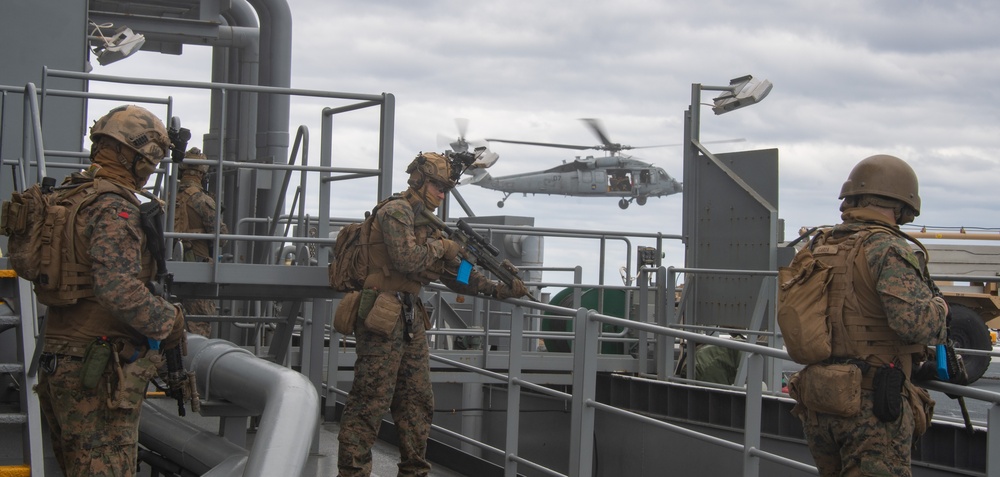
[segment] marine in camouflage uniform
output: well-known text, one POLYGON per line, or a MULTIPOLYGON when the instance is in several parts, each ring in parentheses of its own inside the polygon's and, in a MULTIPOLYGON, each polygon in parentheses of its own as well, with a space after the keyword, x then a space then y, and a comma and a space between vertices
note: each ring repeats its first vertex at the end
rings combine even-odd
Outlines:
MULTIPOLYGON (((214 234, 216 230, 216 201, 203 189, 203 180, 210 166, 203 164, 196 165, 183 161, 179 168, 181 177, 177 187, 174 231, 182 233, 205 233, 214 234)), ((183 240, 184 250, 183 260, 194 262, 209 262, 214 260, 212 251, 213 241, 206 239, 183 240)), ((217 315, 217 305, 215 300, 207 299, 183 299, 182 303, 187 315, 196 315, 213 316, 217 315)), ((207 337, 211 335, 211 323, 187 320, 186 325, 188 331, 207 337)), ((190 159, 208 159, 198 148, 191 148, 184 157, 190 159)), ((228 230, 225 222, 220 222, 219 233, 227 234, 228 230)), ((226 243, 222 240, 220 246, 226 243)))
MULTIPOLYGON (((860 312, 863 317, 883 316, 901 344, 935 345, 946 341, 947 304, 934 293, 925 268, 905 239, 884 229, 898 230, 898 225, 912 221, 920 209, 916 175, 905 162, 893 156, 880 155, 867 158, 856 165, 840 194, 843 223, 833 228, 833 237, 845 237, 868 230, 875 229, 861 244, 868 269, 853 268, 854 295, 859 296, 860 312)), ((808 410, 799 405, 792 411, 802 419, 809 447, 821 476, 909 476, 911 451, 914 437, 914 410, 905 396, 902 400, 902 411, 896 421, 882 422, 873 412, 873 394, 870 374, 885 361, 875 356, 859 356, 837 351, 865 346, 861 338, 849 330, 846 337, 834 334, 834 359, 854 358, 864 360, 872 365, 861 391, 861 411, 856 416, 844 417, 808 410)), ((901 366, 907 376, 924 355, 924 346, 910 347, 921 351, 911 353, 898 353, 891 364, 901 366)))
POLYGON ((80 299, 73 305, 48 308, 38 384, 35 389, 50 430, 53 449, 63 474, 69 477, 96 476, 133 476, 136 469, 139 411, 147 382, 161 361, 159 353, 148 349, 147 340, 165 340, 163 345, 174 345, 182 339, 183 315, 180 309, 147 289, 146 280, 155 275, 155 265, 146 249, 145 236, 140 224, 140 213, 134 193, 141 188, 169 148, 167 132, 160 120, 143 108, 131 105, 114 109, 98 121, 91 130, 93 164, 87 171, 71 174, 66 183, 106 180, 125 188, 124 194, 104 193, 79 211, 74 228, 80 264, 89 264, 93 283, 91 296, 80 299), (114 351, 95 388, 84 387, 81 376, 86 348, 102 336, 114 351), (137 376, 138 384, 122 393, 116 371, 122 367, 124 376, 137 376))
POLYGON ((430 381, 429 352, 425 331, 431 323, 418 296, 423 285, 438 280, 457 292, 470 295, 479 293, 500 298, 521 297, 529 292, 518 279, 512 287, 492 281, 474 270, 466 285, 454 280, 460 245, 443 237, 425 221, 420 220, 422 207, 432 211, 439 206, 446 192, 454 186, 460 173, 443 155, 424 152, 407 167, 410 187, 400 195, 383 203, 376 213, 370 238, 371 272, 365 282, 365 288, 412 300, 414 318, 409 326, 400 315, 395 317, 395 325, 387 336, 377 333, 360 318, 355 327, 356 345, 355 379, 345 405, 338 437, 339 445, 338 465, 340 477, 368 476, 371 471, 372 448, 383 416, 390 411, 399 433, 400 451, 399 476, 425 476, 431 471, 425 453, 434 411, 434 398, 430 381))

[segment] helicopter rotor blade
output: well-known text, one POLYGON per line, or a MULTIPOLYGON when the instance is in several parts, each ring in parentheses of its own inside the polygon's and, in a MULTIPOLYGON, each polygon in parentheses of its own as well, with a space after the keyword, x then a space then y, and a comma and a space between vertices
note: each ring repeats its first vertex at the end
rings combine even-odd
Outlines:
POLYGON ((506 140, 502 139, 488 138, 484 141, 493 142, 498 142, 516 144, 540 146, 579 150, 595 149, 591 146, 573 145, 566 144, 548 143, 524 141, 506 140))
POLYGON ((444 135, 438 132, 437 137, 437 143, 439 147, 443 147, 448 146, 453 142, 453 139, 444 135))
POLYGON ((592 118, 581 118, 581 120, 590 127, 590 128, 608 150, 613 149, 617 146, 621 146, 611 142, 606 133, 602 124, 598 119, 592 118))
POLYGON ((459 134, 459 139, 464 140, 466 133, 468 129, 469 120, 466 118, 456 118, 455 121, 459 134))
MULTIPOLYGON (((716 144, 727 143, 744 142, 747 140, 744 138, 737 138, 733 139, 722 140, 706 141, 701 141, 701 144, 716 144)), ((676 147, 683 146, 683 143, 677 143, 673 144, 654 145, 648 146, 641 146, 629 147, 632 149, 646 149, 651 148, 672 147, 676 147)))
POLYGON ((733 139, 721 140, 705 141, 701 141, 702 144, 715 144, 728 143, 745 142, 747 138, 735 138, 733 139))

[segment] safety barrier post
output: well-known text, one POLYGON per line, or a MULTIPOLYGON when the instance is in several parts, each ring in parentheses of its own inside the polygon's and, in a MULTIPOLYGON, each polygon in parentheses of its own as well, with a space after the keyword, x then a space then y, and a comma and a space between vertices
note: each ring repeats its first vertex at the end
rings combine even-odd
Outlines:
POLYGON ((1000 477, 1000 466, 997 462, 1000 457, 1000 439, 996 435, 993 424, 1000 424, 1000 404, 993 403, 988 410, 987 423, 987 441, 986 464, 986 477, 1000 477))
POLYGON ((511 314, 509 362, 508 368, 507 413, 506 428, 504 473, 505 477, 517 477, 517 461, 509 457, 518 455, 519 437, 520 395, 521 388, 519 381, 521 375, 524 319, 524 307, 520 305, 515 305, 511 314))
POLYGON ((600 322, 591 319, 589 309, 579 308, 574 321, 575 339, 573 345, 573 389, 571 405, 571 418, 569 475, 577 477, 590 477, 593 471, 592 462, 594 453, 593 438, 595 426, 595 411, 591 404, 595 398, 596 390, 596 377, 598 346, 598 338, 600 330, 600 322))
POLYGON ((748 376, 746 388, 743 458, 743 477, 758 477, 760 458, 754 453, 760 449, 761 437, 760 438, 761 424, 762 388, 764 355, 753 353, 748 356, 748 376))

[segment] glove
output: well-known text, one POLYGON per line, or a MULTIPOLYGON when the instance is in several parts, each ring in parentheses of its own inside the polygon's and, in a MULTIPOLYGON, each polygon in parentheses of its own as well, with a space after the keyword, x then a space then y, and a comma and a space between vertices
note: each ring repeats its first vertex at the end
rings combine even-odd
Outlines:
MULTIPOLYGON (((957 354, 953 346, 950 344, 944 346, 949 377, 948 382, 959 385, 968 385, 968 375, 961 355, 957 354)), ((916 369, 912 373, 912 378, 919 381, 938 380, 936 351, 916 369)))
POLYGON ((961 355, 956 353, 953 345, 949 343, 950 344, 945 345, 946 359, 948 370, 950 383, 960 385, 968 385, 969 381, 968 374, 961 355))
POLYGON ((180 306, 175 304, 175 316, 172 328, 167 338, 162 341, 161 349, 171 349, 180 345, 182 350, 184 350, 186 355, 186 333, 184 315, 180 306))
POLYGON ((450 261, 456 257, 461 250, 461 246, 456 242, 452 240, 448 239, 441 239, 440 242, 442 245, 444 252, 442 257, 446 262, 450 261))
POLYGON ((496 298, 500 299, 515 298, 519 298, 528 295, 529 291, 521 279, 515 279, 512 287, 502 282, 497 284, 495 294, 496 298))

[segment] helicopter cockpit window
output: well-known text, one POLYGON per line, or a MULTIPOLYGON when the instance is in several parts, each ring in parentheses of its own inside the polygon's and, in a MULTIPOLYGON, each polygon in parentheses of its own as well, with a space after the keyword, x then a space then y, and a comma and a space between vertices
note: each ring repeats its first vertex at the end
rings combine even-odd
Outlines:
POLYGON ((640 183, 645 184, 646 184, 650 183, 651 177, 650 171, 648 170, 642 170, 640 174, 640 183))

